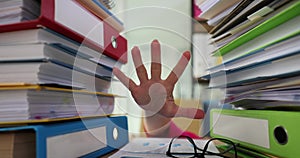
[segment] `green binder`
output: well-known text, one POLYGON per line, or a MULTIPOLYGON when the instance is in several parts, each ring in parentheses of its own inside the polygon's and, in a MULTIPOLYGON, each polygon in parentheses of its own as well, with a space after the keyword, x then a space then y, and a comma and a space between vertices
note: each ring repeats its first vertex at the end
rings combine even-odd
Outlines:
POLYGON ((211 129, 210 133, 212 137, 219 137, 229 139, 240 144, 242 146, 262 152, 281 157, 299 157, 300 153, 300 147, 299 149, 300 139, 300 128, 299 124, 300 120, 300 112, 294 111, 282 111, 260 110, 234 110, 216 109, 211 110, 211 117, 210 121, 211 129))
POLYGON ((213 54, 216 56, 222 56, 228 53, 232 50, 255 38, 268 31, 285 22, 299 15, 300 15, 300 1, 298 1, 286 9, 279 13, 274 16, 256 27, 244 34, 234 40, 221 48, 216 52, 213 54))

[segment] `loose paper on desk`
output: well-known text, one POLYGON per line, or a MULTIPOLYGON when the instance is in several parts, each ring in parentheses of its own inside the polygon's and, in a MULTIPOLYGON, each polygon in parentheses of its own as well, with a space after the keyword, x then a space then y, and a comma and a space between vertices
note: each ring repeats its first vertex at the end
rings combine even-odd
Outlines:
MULTIPOLYGON (((129 157, 140 158, 149 157, 156 158, 169 157, 165 155, 169 145, 171 138, 135 138, 132 140, 125 146, 116 153, 113 155, 109 157, 112 158, 124 158, 129 157)), ((185 152, 193 151, 193 149, 191 145, 188 141, 187 139, 177 139, 177 140, 173 142, 172 152, 185 152)), ((208 140, 194 140, 196 144, 198 147, 203 149, 205 145, 208 140)), ((210 143, 208 150, 212 152, 219 152, 218 150, 213 143, 210 143)), ((218 157, 216 156, 206 156, 209 157, 218 157)))

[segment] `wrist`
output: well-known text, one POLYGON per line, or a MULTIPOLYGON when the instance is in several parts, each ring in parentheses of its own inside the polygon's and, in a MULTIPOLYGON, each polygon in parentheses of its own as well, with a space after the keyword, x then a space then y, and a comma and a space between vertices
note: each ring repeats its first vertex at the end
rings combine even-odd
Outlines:
POLYGON ((169 133, 170 125, 172 120, 171 119, 171 118, 166 117, 159 114, 149 115, 150 114, 146 111, 145 110, 145 115, 143 119, 144 129, 148 136, 153 137, 168 137, 169 133))

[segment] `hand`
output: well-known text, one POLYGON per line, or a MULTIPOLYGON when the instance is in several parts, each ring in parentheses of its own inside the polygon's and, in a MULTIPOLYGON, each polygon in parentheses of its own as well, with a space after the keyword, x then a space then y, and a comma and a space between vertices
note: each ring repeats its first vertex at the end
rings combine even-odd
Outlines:
POLYGON ((184 52, 177 64, 167 78, 164 80, 161 79, 161 56, 160 45, 158 41, 154 40, 151 44, 151 57, 152 61, 151 66, 151 78, 149 79, 145 67, 142 62, 140 51, 138 47, 134 47, 132 50, 132 56, 136 69, 137 75, 140 81, 140 85, 136 84, 117 68, 113 68, 113 72, 118 79, 129 89, 134 99, 139 106, 147 112, 145 113, 152 115, 159 114, 165 117, 171 118, 172 117, 184 117, 200 119, 204 117, 204 113, 201 109, 191 108, 182 108, 175 104, 173 94, 174 87, 179 78, 182 74, 188 63, 190 59, 190 54, 188 51, 184 52))

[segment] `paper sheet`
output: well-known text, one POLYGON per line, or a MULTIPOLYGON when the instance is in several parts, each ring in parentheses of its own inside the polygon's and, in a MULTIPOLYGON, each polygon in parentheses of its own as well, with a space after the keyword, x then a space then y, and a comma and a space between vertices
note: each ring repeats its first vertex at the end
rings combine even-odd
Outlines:
MULTIPOLYGON (((131 141, 125 146, 116 153, 113 155, 109 157, 112 158, 133 158, 150 157, 154 158, 163 157, 169 157, 165 155, 169 145, 171 138, 136 138, 131 141)), ((194 150, 193 149, 191 145, 188 141, 187 139, 177 139, 177 140, 173 142, 173 144, 172 151, 177 152, 191 152, 194 150)), ((203 148, 208 140, 194 140, 197 145, 199 148, 203 148)), ((217 152, 218 154, 218 150, 213 143, 210 143, 208 150, 212 152, 217 152)), ((215 157, 213 156, 206 156, 209 157, 215 157)))

